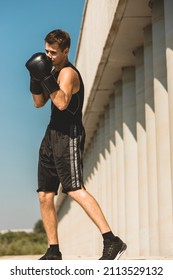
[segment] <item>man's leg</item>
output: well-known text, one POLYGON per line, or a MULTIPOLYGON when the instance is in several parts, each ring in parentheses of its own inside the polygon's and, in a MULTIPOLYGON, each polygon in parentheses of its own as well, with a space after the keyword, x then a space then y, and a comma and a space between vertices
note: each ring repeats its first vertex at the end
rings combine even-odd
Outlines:
POLYGON ((56 244, 60 243, 58 242, 57 225, 57 217, 54 205, 54 196, 55 196, 53 192, 39 192, 40 209, 43 221, 49 244, 56 244))
POLYGON ((61 259, 62 257, 60 252, 59 251, 59 245, 57 229, 57 215, 55 209, 54 202, 54 198, 55 194, 52 192, 39 192, 40 209, 47 237, 49 245, 50 246, 46 254, 41 258, 42 260, 49 259, 61 259))
POLYGON ((68 192, 68 195, 76 201, 85 211, 92 220, 96 225, 99 229, 102 234, 107 232, 110 231, 110 228, 99 205, 93 196, 87 192, 84 188, 81 188, 81 189, 74 191, 68 192))
POLYGON ((109 226, 99 205, 93 196, 87 192, 84 188, 74 191, 68 192, 68 195, 74 199, 85 211, 91 219, 99 229, 102 234, 103 238, 103 252, 102 256, 99 260, 109 260, 118 259, 121 255, 126 249, 127 247, 125 243, 117 236, 114 236, 109 226))

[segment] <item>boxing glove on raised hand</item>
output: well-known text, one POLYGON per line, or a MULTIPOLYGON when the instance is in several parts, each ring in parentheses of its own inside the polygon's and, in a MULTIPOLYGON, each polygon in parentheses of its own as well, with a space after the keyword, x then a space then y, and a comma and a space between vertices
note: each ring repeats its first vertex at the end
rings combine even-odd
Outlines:
POLYGON ((36 53, 27 61, 25 65, 28 70, 33 78, 34 80, 39 81, 43 89, 43 92, 49 94, 59 89, 59 87, 56 80, 52 74, 51 72, 52 68, 52 62, 50 58, 45 55, 47 54, 43 53, 36 53))
POLYGON ((35 79, 33 78, 35 77, 30 76, 30 89, 31 93, 32 93, 36 95, 42 94, 43 90, 40 82, 35 79))

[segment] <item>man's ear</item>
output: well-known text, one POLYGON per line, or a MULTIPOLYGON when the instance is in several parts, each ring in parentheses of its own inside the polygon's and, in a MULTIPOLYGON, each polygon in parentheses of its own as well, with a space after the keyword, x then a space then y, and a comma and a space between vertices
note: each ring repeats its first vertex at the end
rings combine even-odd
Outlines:
POLYGON ((66 48, 64 51, 65 55, 67 55, 69 51, 69 48, 66 48))

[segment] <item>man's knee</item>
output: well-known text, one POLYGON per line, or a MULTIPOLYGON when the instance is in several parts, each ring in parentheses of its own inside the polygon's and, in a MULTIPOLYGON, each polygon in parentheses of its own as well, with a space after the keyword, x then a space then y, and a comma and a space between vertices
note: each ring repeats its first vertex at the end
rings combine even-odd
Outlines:
POLYGON ((85 199, 86 198, 88 193, 87 192, 85 188, 85 187, 82 186, 81 189, 76 190, 68 192, 67 194, 72 198, 76 200, 79 198, 81 199, 85 199))
POLYGON ((49 203, 54 203, 54 193, 50 192, 44 192, 40 191, 38 194, 40 203, 42 205, 51 204, 49 203))

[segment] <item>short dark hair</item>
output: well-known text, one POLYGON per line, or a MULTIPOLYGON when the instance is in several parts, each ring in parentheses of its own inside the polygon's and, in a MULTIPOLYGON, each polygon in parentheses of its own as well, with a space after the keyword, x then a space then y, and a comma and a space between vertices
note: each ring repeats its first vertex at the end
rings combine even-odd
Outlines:
POLYGON ((62 51, 67 48, 70 48, 71 40, 70 35, 66 32, 62 30, 58 29, 57 29, 55 30, 54 30, 47 34, 47 36, 45 38, 45 42, 49 43, 50 44, 57 43, 59 47, 61 50, 62 51))

